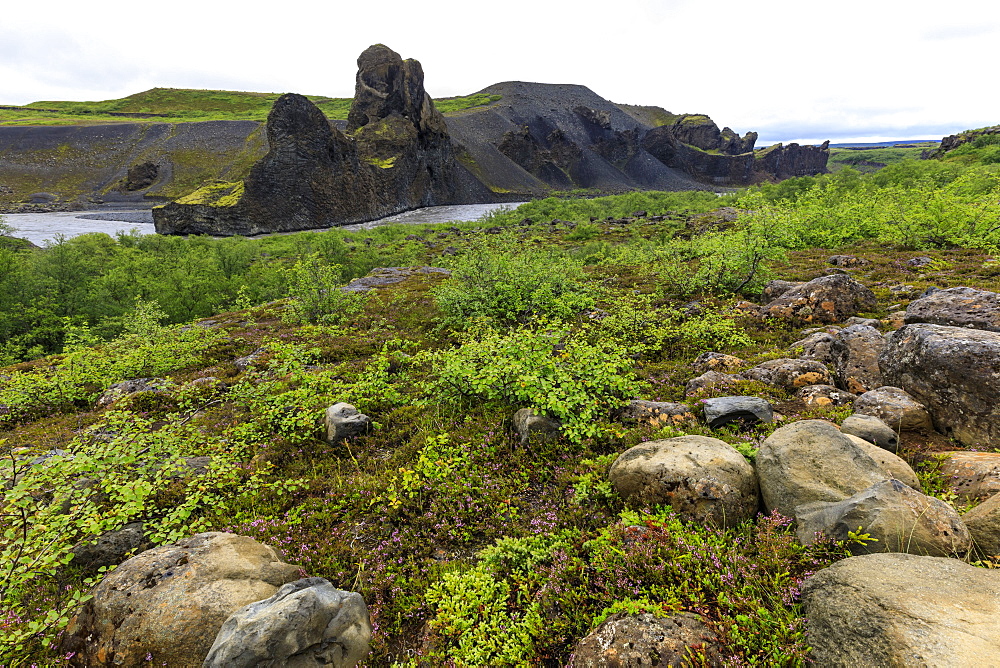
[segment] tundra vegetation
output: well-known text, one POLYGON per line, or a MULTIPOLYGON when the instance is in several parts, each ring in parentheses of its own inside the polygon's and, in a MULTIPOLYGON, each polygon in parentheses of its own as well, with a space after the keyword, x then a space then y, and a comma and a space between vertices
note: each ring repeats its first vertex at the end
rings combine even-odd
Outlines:
MULTIPOLYGON (((0 549, 0 654, 3 665, 57 665, 66 658, 56 650, 60 630, 96 578, 72 564, 72 546, 133 521, 145 521, 156 544, 208 528, 245 534, 279 548, 305 571, 365 596, 376 632, 368 665, 564 665, 576 642, 612 613, 695 611, 722 637, 729 666, 803 666, 809 657, 797 589, 804 577, 848 554, 846 545, 825 540, 804 548, 776 514, 728 530, 686 522, 664 507, 628 507, 606 481, 616 455, 643 441, 695 432, 727 440, 749 459, 776 425, 714 430, 663 423, 621 424, 613 412, 633 397, 698 404, 683 393, 696 355, 710 349, 757 362, 780 356, 801 330, 744 316, 734 305, 757 294, 770 277, 801 281, 818 275, 831 252, 861 254, 873 261, 862 275, 880 299, 872 318, 888 315, 890 281, 1000 289, 1000 167, 969 158, 949 161, 907 161, 866 176, 850 169, 762 186, 722 197, 704 193, 635 193, 591 199, 545 199, 475 222, 223 239, 91 234, 32 248, 0 247, 0 413, 3 492, 0 549), (347 401, 375 420, 371 433, 351 441, 327 443, 320 428, 324 407, 347 401), (453 275, 417 274, 393 286, 361 293, 340 292, 335 287, 378 266, 446 266, 453 275), (563 421, 560 438, 520 440, 510 434, 512 412, 525 406, 563 421), (161 379, 151 388, 98 407, 97 398, 113 383, 140 377, 161 379), (190 472, 188 457, 212 458, 198 476, 190 472), (904 261, 919 254, 934 262, 918 270, 904 261)), ((765 396, 787 418, 845 418, 844 408, 808 407, 777 388, 744 380, 735 393, 765 396)), ((938 442, 905 442, 901 453, 913 462, 930 461, 938 442)), ((949 498, 928 474, 928 492, 949 498)))

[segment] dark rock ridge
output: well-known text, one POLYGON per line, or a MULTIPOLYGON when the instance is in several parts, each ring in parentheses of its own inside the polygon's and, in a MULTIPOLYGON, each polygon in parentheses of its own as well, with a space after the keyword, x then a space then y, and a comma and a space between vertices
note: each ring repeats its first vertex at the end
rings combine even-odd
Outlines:
POLYGON ((483 89, 480 93, 502 97, 495 103, 450 116, 446 120, 460 160, 495 192, 524 192, 537 195, 551 189, 594 188, 603 190, 642 189, 706 189, 713 186, 733 186, 825 172, 828 147, 775 146, 754 152, 757 135, 751 132, 742 138, 729 128, 721 129, 705 115, 675 115, 658 108, 612 104, 582 85, 505 82, 483 89))
POLYGON ((417 61, 405 60, 383 45, 374 45, 359 56, 356 93, 347 124, 348 136, 336 129, 313 103, 299 94, 285 94, 276 101, 267 120, 268 153, 254 165, 243 182, 211 184, 153 212, 158 234, 252 235, 268 232, 312 229, 376 219, 418 207, 487 200, 490 195, 472 177, 461 178, 462 168, 455 163, 445 122, 424 90, 422 69, 417 61))

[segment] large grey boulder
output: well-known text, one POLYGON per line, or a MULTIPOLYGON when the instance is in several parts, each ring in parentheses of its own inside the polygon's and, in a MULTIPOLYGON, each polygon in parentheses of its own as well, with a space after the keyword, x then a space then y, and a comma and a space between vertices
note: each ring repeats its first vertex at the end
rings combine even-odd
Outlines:
POLYGON ((851 277, 845 274, 834 274, 820 277, 786 291, 777 298, 764 306, 760 311, 763 316, 790 320, 794 322, 825 323, 839 322, 860 312, 875 309, 876 299, 872 291, 851 277))
POLYGON ((893 429, 900 431, 908 430, 929 429, 933 428, 930 415, 924 406, 918 402, 910 395, 900 388, 889 386, 883 386, 867 392, 858 397, 853 406, 855 413, 874 416, 879 418, 893 429))
POLYGON ((906 309, 904 324, 926 323, 979 329, 1000 332, 1000 294, 968 287, 954 287, 934 291, 910 302, 906 309))
POLYGON ((609 472, 609 480, 617 492, 627 500, 643 504, 669 504, 681 516, 700 522, 711 522, 722 527, 733 527, 755 516, 759 503, 759 493, 753 469, 743 456, 730 445, 720 440, 703 436, 690 435, 640 444, 621 454, 612 465, 609 472))
POLYGON ((832 363, 834 367, 834 379, 837 386, 853 393, 860 394, 883 385, 878 362, 878 355, 885 346, 885 339, 874 327, 862 325, 852 325, 837 333, 832 342, 830 350, 832 363))
POLYGON ((756 468, 765 507, 788 517, 794 517, 796 506, 816 501, 836 502, 847 498, 887 478, 875 460, 831 423, 819 420, 803 420, 781 427, 765 440, 757 453, 756 468))
POLYGON ((875 416, 854 414, 843 420, 840 428, 843 433, 855 435, 888 451, 893 453, 897 452, 899 445, 897 433, 881 420, 875 416))
POLYGON ((360 594, 338 590, 327 579, 312 577, 285 584, 270 598, 252 603, 235 612, 224 622, 203 664, 203 668, 307 668, 325 666, 336 668, 351 668, 369 654, 372 631, 367 607, 360 594))
POLYGON ((859 437, 852 434, 845 434, 849 438, 876 462, 880 469, 886 477, 895 479, 918 491, 924 491, 917 475, 907 462, 895 454, 859 437))
POLYGON ((815 502, 797 506, 795 516, 798 539, 804 544, 811 544, 819 533, 838 540, 847 540, 850 532, 870 535, 873 540, 864 544, 852 543, 848 548, 855 554, 879 552, 901 552, 934 556, 964 555, 971 547, 971 536, 955 510, 944 502, 921 493, 897 480, 885 480, 844 500, 836 502, 815 502))
POLYGON ((888 553, 850 557, 822 570, 804 582, 801 588, 813 661, 824 668, 856 668, 860 666, 978 668, 998 665, 1000 644, 1000 571, 977 568, 956 559, 888 553))
POLYGON ((332 444, 336 444, 346 439, 353 438, 365 434, 370 427, 371 419, 359 411, 351 404, 340 402, 327 408, 324 417, 324 423, 327 441, 332 444))
POLYGON ((879 357, 885 383, 903 389, 928 408, 937 429, 967 445, 1000 446, 1000 333, 931 324, 911 324, 887 335, 887 345, 879 357))
POLYGON ((978 554, 985 557, 1000 561, 1000 494, 999 492, 962 515, 962 519, 971 535, 978 554))
POLYGON ((811 360, 781 358, 762 363, 742 373, 746 378, 758 381, 791 392, 808 385, 830 384, 831 377, 827 369, 822 363, 811 360))
POLYGON ((683 612, 666 617, 658 617, 648 613, 629 615, 622 613, 613 614, 577 644, 569 663, 571 668, 665 668, 669 666, 689 665, 693 657, 700 654, 704 660, 696 665, 716 667, 722 665, 718 638, 699 616, 692 613, 683 612))
POLYGON ((62 642, 64 652, 75 652, 69 663, 90 668, 121 665, 142 666, 148 653, 169 666, 198 666, 205 658, 225 620, 244 605, 271 597, 279 587, 300 577, 298 567, 284 562, 277 551, 248 537, 226 533, 212 532, 199 534, 176 543, 147 550, 121 564, 95 587, 92 599, 86 602, 70 621, 62 642))

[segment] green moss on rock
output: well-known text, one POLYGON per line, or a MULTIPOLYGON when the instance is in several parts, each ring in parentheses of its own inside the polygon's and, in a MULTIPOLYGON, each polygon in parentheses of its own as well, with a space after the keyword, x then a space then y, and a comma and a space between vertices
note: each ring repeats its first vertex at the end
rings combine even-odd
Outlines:
POLYGON ((177 200, 177 204, 198 205, 217 207, 231 207, 238 203, 244 192, 244 181, 230 182, 217 181, 206 185, 177 200))

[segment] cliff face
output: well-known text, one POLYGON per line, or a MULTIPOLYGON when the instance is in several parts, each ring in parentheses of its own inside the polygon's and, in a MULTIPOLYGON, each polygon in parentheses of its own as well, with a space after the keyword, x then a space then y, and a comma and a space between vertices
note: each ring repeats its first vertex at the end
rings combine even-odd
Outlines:
POLYGON ((302 95, 286 94, 277 100, 267 120, 268 153, 253 166, 241 184, 212 184, 153 212, 157 233, 168 234, 252 235, 267 232, 314 229, 375 219, 422 206, 489 200, 489 194, 455 164, 445 122, 424 90, 422 69, 417 61, 405 61, 388 48, 378 44, 365 51, 358 60, 356 96, 349 115, 347 135, 334 128, 318 108, 302 95))

